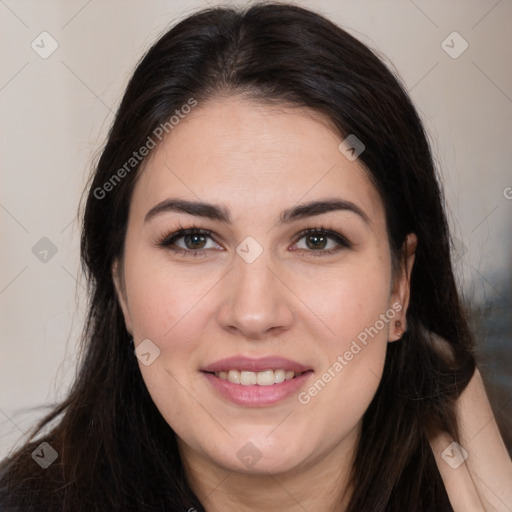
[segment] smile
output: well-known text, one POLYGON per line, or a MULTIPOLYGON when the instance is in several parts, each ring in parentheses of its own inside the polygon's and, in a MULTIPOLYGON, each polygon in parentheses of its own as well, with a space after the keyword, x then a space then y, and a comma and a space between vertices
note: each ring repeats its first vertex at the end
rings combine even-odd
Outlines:
POLYGON ((231 403, 248 407, 260 407, 275 404, 297 394, 314 373, 312 368, 296 361, 279 356, 270 356, 258 358, 249 357, 244 355, 238 355, 219 360, 201 368, 201 372, 205 376, 214 395, 231 403))

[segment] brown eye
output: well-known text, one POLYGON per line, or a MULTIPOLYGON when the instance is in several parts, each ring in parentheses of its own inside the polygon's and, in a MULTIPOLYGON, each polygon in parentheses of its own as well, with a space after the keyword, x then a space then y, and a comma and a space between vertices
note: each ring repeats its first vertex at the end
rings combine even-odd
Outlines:
POLYGON ((307 245, 309 249, 325 249, 326 246, 328 242, 328 238, 324 235, 312 234, 305 237, 306 241, 306 245, 307 245))
POLYGON ((203 245, 205 244, 206 240, 206 236, 202 234, 190 234, 183 237, 184 243, 187 249, 204 249, 203 245))
POLYGON ((196 256, 202 254, 206 254, 206 250, 211 249, 219 249, 220 247, 212 238, 210 231, 197 228, 189 228, 185 229, 181 229, 164 237, 158 244, 160 246, 182 254, 196 256), (209 246, 207 242, 211 242, 209 246))
POLYGON ((304 251, 308 253, 317 253, 314 255, 327 255, 341 250, 345 248, 349 248, 352 246, 347 239, 339 233, 321 228, 317 228, 307 230, 301 233, 296 245, 296 249, 304 251), (305 242, 304 246, 300 248, 300 243, 303 239, 305 242))

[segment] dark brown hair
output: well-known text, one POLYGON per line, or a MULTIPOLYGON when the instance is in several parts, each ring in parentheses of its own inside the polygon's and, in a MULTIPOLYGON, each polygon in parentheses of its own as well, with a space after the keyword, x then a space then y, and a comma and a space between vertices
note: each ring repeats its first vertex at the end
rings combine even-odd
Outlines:
POLYGON ((407 233, 417 233, 418 245, 411 281, 411 298, 407 316, 408 330, 400 341, 389 344, 382 381, 363 419, 363 426, 352 477, 354 491, 348 508, 350 512, 442 511, 451 509, 428 442, 427 433, 444 430, 457 440, 454 402, 474 374, 473 340, 463 313, 452 270, 449 236, 443 201, 427 138, 418 115, 401 83, 369 48, 319 14, 288 4, 261 3, 242 10, 219 8, 204 10, 186 18, 162 36, 140 61, 127 87, 90 185, 83 220, 81 255, 90 290, 90 305, 83 338, 83 354, 77 378, 67 397, 36 427, 34 438, 3 463, 0 497, 5 510, 44 511, 166 511, 205 510, 186 482, 174 434, 157 409, 144 385, 116 296, 112 276, 112 264, 122 257, 130 201, 140 163, 104 195, 97 192, 172 114, 193 97, 199 105, 218 95, 245 95, 256 101, 310 108, 331 123, 343 138, 353 133, 367 146, 359 158, 384 200, 391 250, 397 262, 407 233), (53 421, 54 425, 44 438, 58 453, 58 459, 44 471, 29 456, 42 439, 38 434, 53 421), (447 340, 448 351, 439 350, 434 334, 447 340))

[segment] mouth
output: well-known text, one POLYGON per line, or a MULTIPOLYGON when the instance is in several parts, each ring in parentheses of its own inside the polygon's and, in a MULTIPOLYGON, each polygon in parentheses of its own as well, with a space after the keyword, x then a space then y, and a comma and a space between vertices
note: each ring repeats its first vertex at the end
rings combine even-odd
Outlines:
POLYGON ((215 395, 238 405, 249 407, 269 406, 281 402, 299 392, 313 374, 313 369, 294 361, 279 357, 268 357, 257 359, 239 356, 221 360, 207 366, 201 370, 215 395))

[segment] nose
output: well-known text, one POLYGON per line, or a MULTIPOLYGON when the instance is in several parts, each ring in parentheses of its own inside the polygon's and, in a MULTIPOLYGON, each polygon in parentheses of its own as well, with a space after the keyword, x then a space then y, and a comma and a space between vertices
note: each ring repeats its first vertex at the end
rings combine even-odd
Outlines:
POLYGON ((266 338, 288 330, 294 321, 294 312, 291 306, 293 294, 286 284, 286 277, 277 269, 265 252, 254 262, 248 263, 240 257, 235 256, 234 267, 223 282, 222 297, 218 313, 218 321, 222 328, 241 337, 254 340, 266 338))

